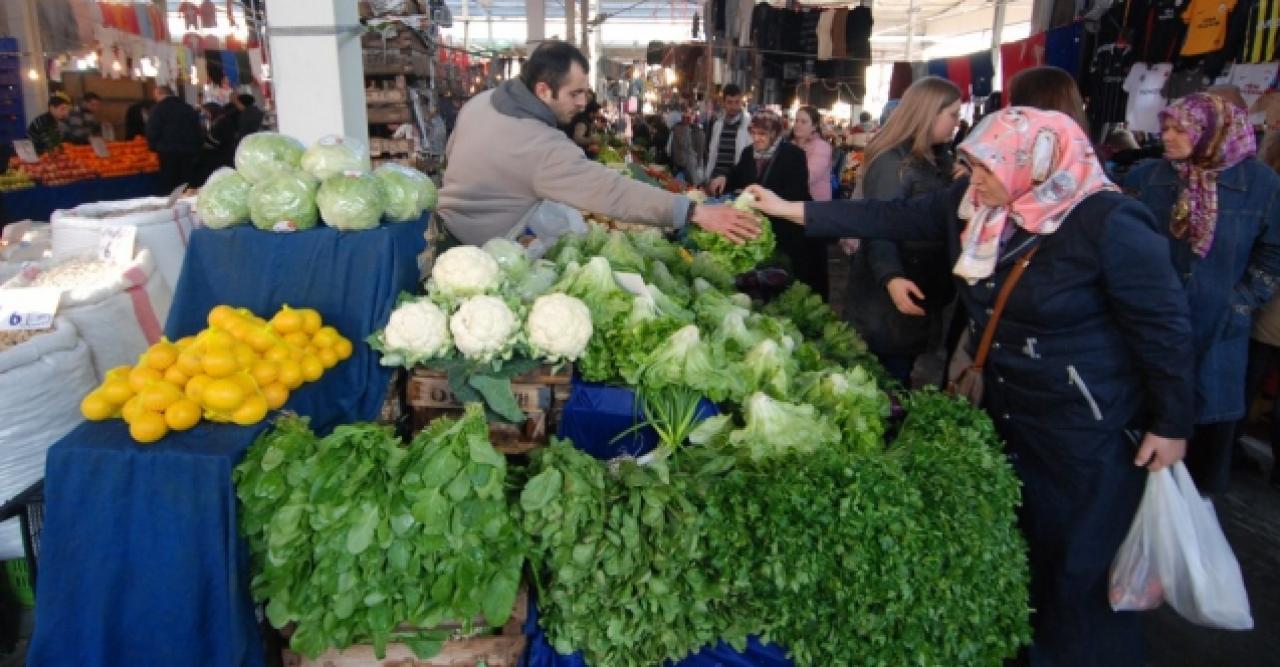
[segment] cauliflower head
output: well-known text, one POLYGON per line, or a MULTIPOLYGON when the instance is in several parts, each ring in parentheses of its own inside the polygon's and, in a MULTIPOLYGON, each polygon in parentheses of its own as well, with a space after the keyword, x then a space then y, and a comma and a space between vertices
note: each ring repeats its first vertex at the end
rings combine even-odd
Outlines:
POLYGON ((462 302, 449 320, 449 326, 457 349, 468 359, 484 362, 497 358, 509 358, 517 338, 519 324, 514 313, 502 299, 494 296, 481 295, 470 297, 462 302))
POLYGON ((457 246, 443 253, 436 259, 431 272, 431 283, 428 290, 448 300, 488 293, 497 289, 500 285, 502 276, 498 262, 488 253, 476 246, 457 246))
POLYGON ((551 293, 540 297, 534 302, 526 324, 527 339, 534 353, 552 362, 577 360, 585 350, 592 337, 593 329, 590 311, 583 301, 565 294, 551 293))
POLYGON ((448 324, 448 317, 440 307, 425 298, 403 303, 392 312, 387 325, 382 334, 383 361, 392 365, 413 365, 424 360, 446 356, 453 346, 448 324))

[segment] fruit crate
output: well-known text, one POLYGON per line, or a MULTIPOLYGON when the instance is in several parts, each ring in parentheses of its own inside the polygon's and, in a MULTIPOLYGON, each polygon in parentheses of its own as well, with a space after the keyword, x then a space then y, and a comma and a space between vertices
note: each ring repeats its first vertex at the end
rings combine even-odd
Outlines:
MULTIPOLYGON (((371 645, 355 645, 341 651, 331 649, 312 660, 287 648, 282 651, 283 667, 472 667, 479 665, 490 667, 518 667, 528 642, 523 633, 523 627, 528 616, 528 593, 526 585, 521 587, 510 620, 495 634, 453 638, 446 641, 438 654, 428 659, 419 659, 405 644, 388 643, 384 659, 377 659, 371 645)), ((461 631, 462 624, 458 622, 444 622, 437 629, 461 631)), ((475 624, 483 623, 483 619, 476 619, 475 624)))
MULTIPOLYGON (((568 400, 572 370, 568 366, 553 374, 547 365, 512 379, 512 392, 527 418, 523 425, 496 420, 489 421, 490 441, 498 451, 510 455, 522 454, 546 444, 550 435, 556 431, 564 402, 568 400)), ((416 368, 410 376, 406 391, 406 401, 411 412, 411 432, 418 433, 431 421, 441 416, 454 417, 461 416, 465 409, 449 388, 448 379, 445 373, 424 368, 416 368)))

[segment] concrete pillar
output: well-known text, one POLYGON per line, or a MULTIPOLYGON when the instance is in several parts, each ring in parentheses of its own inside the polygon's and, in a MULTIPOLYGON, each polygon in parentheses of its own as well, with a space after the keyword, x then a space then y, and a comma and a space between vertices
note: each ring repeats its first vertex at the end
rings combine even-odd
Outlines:
POLYGON ((535 45, 540 43, 545 40, 545 24, 546 0, 525 0, 526 12, 527 19, 526 24, 527 35, 526 42, 531 45, 535 45))
POLYGON ((3 8, 3 19, 10 34, 18 39, 21 56, 22 89, 25 118, 28 123, 37 116, 45 112, 49 94, 47 75, 43 53, 43 46, 37 11, 36 0, 6 0, 0 4, 3 8), (33 79, 28 75, 34 71, 37 76, 33 79))
POLYGON ((577 4, 575 0, 564 0, 565 20, 565 34, 564 41, 575 45, 577 35, 575 27, 576 23, 576 14, 577 4))
POLYGON ((280 131, 309 145, 324 136, 334 134, 368 141, 368 129, 360 32, 356 4, 347 0, 272 0, 267 6, 268 35, 270 40, 271 68, 280 131))

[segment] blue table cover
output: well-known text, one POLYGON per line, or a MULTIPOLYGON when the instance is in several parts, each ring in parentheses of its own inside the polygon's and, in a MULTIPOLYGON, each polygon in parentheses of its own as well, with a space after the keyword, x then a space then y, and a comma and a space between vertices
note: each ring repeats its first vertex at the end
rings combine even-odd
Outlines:
MULTIPOLYGON (((35 632, 26 657, 31 667, 104 667, 158 665, 263 666, 264 652, 250 595, 247 548, 238 533, 237 502, 230 472, 267 423, 246 427, 206 423, 146 447, 132 442, 122 421, 83 424, 49 449, 46 462, 45 521, 42 533, 35 632)), ((424 248, 425 220, 348 234, 325 227, 283 236, 248 228, 196 231, 191 240, 167 329, 172 338, 202 329, 209 308, 220 303, 246 306, 263 315, 286 303, 315 308, 355 344, 354 356, 292 395, 286 407, 311 417, 318 428, 376 418, 390 375, 362 339, 385 322, 401 290, 414 290, 418 278, 417 257, 424 248)))
POLYGON ((169 194, 164 192, 157 174, 152 173, 110 178, 94 178, 59 186, 41 186, 3 193, 3 214, 5 223, 20 220, 48 221, 55 210, 73 208, 83 204, 169 194))

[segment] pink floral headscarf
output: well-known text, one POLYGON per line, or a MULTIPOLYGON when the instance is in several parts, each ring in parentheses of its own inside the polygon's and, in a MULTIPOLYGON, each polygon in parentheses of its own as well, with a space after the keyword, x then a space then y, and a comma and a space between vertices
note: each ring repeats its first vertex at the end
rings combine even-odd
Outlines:
POLYGON ((1171 233, 1176 239, 1189 238, 1192 250, 1201 257, 1206 256, 1212 246, 1218 218, 1217 178, 1223 172, 1257 153, 1256 138, 1245 111, 1216 95, 1197 93, 1180 99, 1161 111, 1159 116, 1162 123, 1172 122, 1189 134, 1193 148, 1189 159, 1170 160, 1184 184, 1171 217, 1171 233))
POLYGON ((990 115, 973 130, 958 148, 971 164, 979 164, 989 170, 1005 186, 1011 201, 1001 208, 981 205, 972 184, 966 193, 958 215, 969 222, 962 235, 962 251, 952 273, 973 283, 994 274, 1002 239, 1010 222, 1030 233, 1044 235, 1054 233, 1079 202, 1099 190, 1119 190, 1106 176, 1087 136, 1072 118, 1062 113, 1025 107, 1011 107, 990 115))

